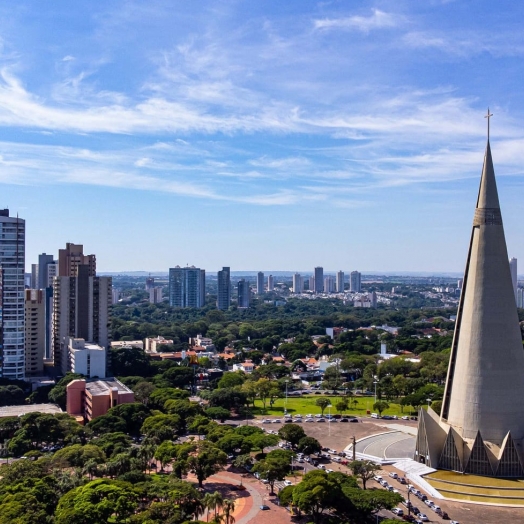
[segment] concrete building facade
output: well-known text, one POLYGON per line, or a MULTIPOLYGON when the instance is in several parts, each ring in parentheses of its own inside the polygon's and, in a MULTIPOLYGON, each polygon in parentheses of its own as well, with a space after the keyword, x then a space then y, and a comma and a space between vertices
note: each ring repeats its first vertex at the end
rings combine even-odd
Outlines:
POLYGON ((339 294, 340 293, 344 292, 344 282, 345 276, 343 271, 338 271, 336 277, 336 290, 339 294))
POLYGON ((225 310, 229 309, 231 302, 231 286, 230 271, 230 267, 223 267, 222 270, 218 271, 217 278, 217 309, 221 310, 225 310))
POLYGON ((262 272, 258 272, 257 275, 257 294, 260 295, 264 294, 265 289, 264 288, 264 273, 262 272))
POLYGON ((490 147, 488 140, 475 212, 461 296, 458 311, 441 413, 440 417, 431 409, 420 411, 415 458, 431 467, 478 475, 502 477, 524 477, 524 354, 511 273, 510 269, 490 147))
POLYGON ((246 308, 250 307, 251 290, 249 284, 245 279, 240 279, 237 286, 238 300, 238 307, 242 308, 246 308))
POLYGON ((10 217, 9 210, 0 210, 0 376, 12 379, 23 379, 25 375, 25 281, 25 221, 17 217, 10 217))
POLYGON ((317 293, 321 293, 324 291, 323 286, 324 284, 323 267, 315 267, 314 270, 314 292, 317 293))
POLYGON ((299 294, 303 292, 303 278, 300 274, 296 273, 293 276, 293 292, 299 294))
POLYGON ((357 271, 352 271, 350 274, 350 292, 359 293, 361 292, 361 273, 357 271))
POLYGON ((123 404, 135 402, 134 392, 115 378, 106 378, 102 380, 93 380, 77 379, 69 383, 66 389, 67 399, 67 413, 76 418, 80 422, 86 423, 95 418, 106 414, 110 408, 123 404))
POLYGON ((44 361, 46 346, 46 290, 25 290, 25 370, 26 376, 33 376, 42 374, 44 370, 44 361))
POLYGON ((104 378, 106 374, 106 366, 107 348, 96 344, 87 342, 81 338, 77 338, 69 337, 67 346, 69 363, 68 367, 71 372, 81 374, 89 378, 98 377, 104 378))
POLYGON ((79 265, 76 271, 78 276, 74 277, 59 276, 54 278, 53 289, 53 323, 52 344, 54 365, 60 369, 63 374, 69 371, 68 346, 68 337, 80 338, 107 348, 110 342, 110 333, 109 329, 111 318, 112 290, 112 277, 103 277, 89 276, 90 269, 88 265, 79 265))

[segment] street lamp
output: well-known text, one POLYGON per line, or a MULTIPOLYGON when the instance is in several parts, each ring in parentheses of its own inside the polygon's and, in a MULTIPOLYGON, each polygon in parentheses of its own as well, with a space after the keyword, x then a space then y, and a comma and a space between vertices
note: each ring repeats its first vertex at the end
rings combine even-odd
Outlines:
POLYGON ((432 399, 431 398, 427 398, 426 400, 428 404, 428 411, 431 403, 432 403, 432 399))
POLYGON ((286 386, 285 393, 285 406, 284 413, 287 414, 287 409, 288 391, 288 385, 289 381, 287 378, 285 381, 285 388, 286 386))
POLYGON ((375 375, 373 384, 375 385, 375 404, 377 401, 377 384, 379 383, 379 379, 378 376, 375 375))
POLYGON ((331 416, 331 410, 330 412, 332 405, 330 404, 326 407, 328 407, 329 415, 328 421, 329 435, 330 437, 330 432, 331 416))

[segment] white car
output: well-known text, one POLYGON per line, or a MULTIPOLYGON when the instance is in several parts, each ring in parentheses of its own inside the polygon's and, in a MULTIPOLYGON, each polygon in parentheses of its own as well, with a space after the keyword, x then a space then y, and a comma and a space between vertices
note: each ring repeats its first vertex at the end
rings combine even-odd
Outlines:
POLYGON ((262 422, 264 424, 271 423, 271 420, 269 419, 263 419, 262 422))
POLYGON ((434 506, 434 502, 428 499, 423 502, 429 507, 433 507, 434 506))
POLYGON ((394 472, 390 472, 389 475, 391 478, 396 479, 398 478, 398 474, 394 472))
POLYGON ((404 515, 404 511, 400 508, 393 508, 391 511, 398 516, 402 517, 404 515))
POLYGON ((314 416, 311 414, 306 415, 307 418, 311 418, 314 416))
POLYGON ((325 419, 323 418, 319 418, 318 417, 317 422, 321 423, 325 423, 325 419))
POLYGON ((307 418, 306 417, 305 422, 314 422, 316 421, 312 418, 307 418))
POLYGON ((274 422, 272 423, 281 423, 281 419, 276 419, 272 421, 274 422))
POLYGON ((450 524, 461 524, 457 521, 452 520, 451 522, 450 520, 450 524))
POLYGON ((284 480, 284 485, 287 486, 291 486, 292 484, 292 482, 288 480, 284 480))
POLYGON ((429 518, 424 513, 420 513, 417 515, 417 519, 421 521, 425 522, 429 521, 429 518))
POLYGON ((323 416, 321 414, 320 414, 313 415, 317 418, 321 418, 323 416))
POLYGON ((320 464, 319 466, 318 464, 318 469, 325 470, 326 470, 326 466, 322 464, 320 464))
POLYGON ((404 420, 409 420, 409 417, 407 416, 402 416, 401 419, 404 420))

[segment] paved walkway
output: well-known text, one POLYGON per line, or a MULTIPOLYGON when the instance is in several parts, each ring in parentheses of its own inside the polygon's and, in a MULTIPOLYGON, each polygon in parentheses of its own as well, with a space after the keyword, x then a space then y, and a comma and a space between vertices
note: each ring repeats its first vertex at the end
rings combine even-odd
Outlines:
POLYGON ((400 458, 412 458, 415 450, 415 439, 413 436, 397 431, 377 435, 357 441, 356 450, 357 452, 385 459, 400 458))

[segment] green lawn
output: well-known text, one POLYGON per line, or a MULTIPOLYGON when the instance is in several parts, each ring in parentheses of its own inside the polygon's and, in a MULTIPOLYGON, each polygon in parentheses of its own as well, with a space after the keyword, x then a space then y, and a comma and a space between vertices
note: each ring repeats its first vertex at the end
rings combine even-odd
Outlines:
MULTIPOLYGON (((322 413, 320 407, 316 406, 315 401, 322 395, 310 395, 299 397, 288 397, 287 402, 287 410, 289 414, 297 414, 306 415, 311 413, 313 415, 322 413)), ((368 410, 373 411, 374 397, 350 397, 350 407, 346 413, 361 416, 365 416, 368 410), (352 403, 353 398, 358 401, 354 407, 352 403)), ((263 411, 261 400, 255 400, 255 409, 252 411, 254 415, 279 415, 283 417, 286 400, 285 398, 278 398, 271 409, 269 406, 269 400, 266 405, 267 409, 263 411)), ((389 415, 417 415, 406 407, 402 413, 400 404, 389 403, 390 408, 382 413, 389 415)), ((334 414, 338 413, 335 407, 342 395, 329 396, 332 403, 331 413, 334 414)), ((325 409, 324 414, 328 414, 330 409, 325 409)))

